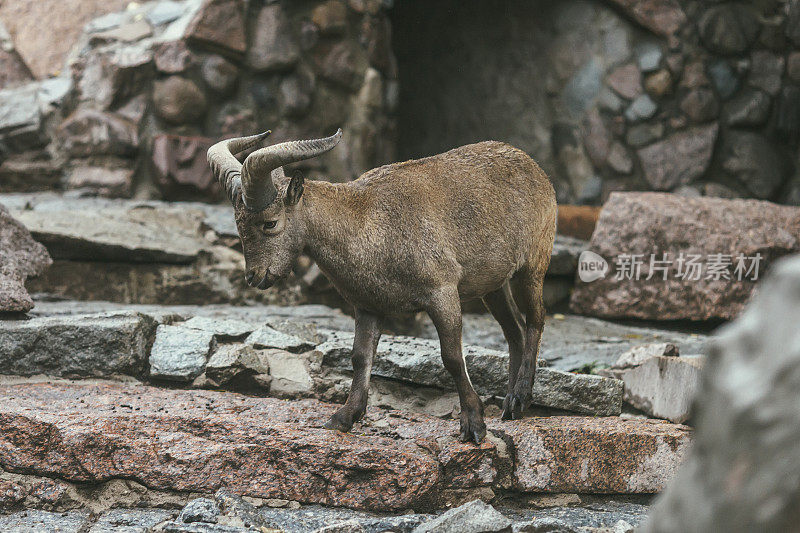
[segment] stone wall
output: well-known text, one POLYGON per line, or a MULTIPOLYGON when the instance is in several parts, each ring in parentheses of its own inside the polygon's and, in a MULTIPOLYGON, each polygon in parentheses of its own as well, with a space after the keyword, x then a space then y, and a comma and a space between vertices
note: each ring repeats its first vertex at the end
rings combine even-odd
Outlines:
POLYGON ((48 110, 49 123, 42 118, 42 106, 31 102, 28 114, 10 111, 39 86, 8 89, 0 95, 0 106, 5 105, 9 113, 0 112, 0 141, 5 147, 6 161, 0 169, 0 190, 79 189, 108 196, 146 196, 173 199, 219 200, 222 196, 205 163, 205 151, 215 139, 273 129, 272 142, 301 137, 323 136, 342 126, 346 134, 340 147, 334 152, 304 165, 308 175, 344 181, 393 158, 392 123, 385 110, 394 72, 386 19, 380 2, 309 1, 305 2, 274 2, 230 0, 161 0, 131 5, 124 11, 105 15, 90 22, 69 56, 62 83, 69 85, 54 109, 48 110))
POLYGON ((795 1, 719 2, 684 0, 645 0, 490 2, 449 0, 435 3, 410 0, 398 2, 391 14, 400 76, 399 154, 402 158, 429 155, 459 144, 490 138, 507 141, 528 151, 554 179, 560 202, 598 202, 615 190, 660 190, 692 195, 753 197, 797 204, 800 200, 800 180, 794 173, 800 112, 800 3, 795 1))
POLYGON ((489 138, 507 141, 529 152, 553 178, 561 202, 600 203, 614 190, 654 190, 723 197, 749 197, 800 204, 797 146, 800 127, 800 1, 598 0, 559 2, 376 0, 316 0, 267 2, 263 0, 156 0, 103 16, 87 25, 59 78, 31 84, 29 72, 0 30, 5 63, 17 70, 0 97, 0 190, 78 189, 109 196, 220 200, 220 193, 205 165, 204 151, 215 138, 273 129, 272 141, 329 134, 342 126, 346 135, 341 147, 303 167, 311 178, 346 180, 384 162, 433 154, 461 144, 489 138))

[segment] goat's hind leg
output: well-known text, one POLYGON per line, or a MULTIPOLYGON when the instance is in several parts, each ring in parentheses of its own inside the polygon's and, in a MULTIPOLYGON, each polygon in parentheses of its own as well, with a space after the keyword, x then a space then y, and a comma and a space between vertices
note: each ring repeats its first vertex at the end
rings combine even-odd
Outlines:
POLYGON ((350 391, 346 402, 331 418, 325 425, 325 429, 333 429, 345 432, 349 431, 355 422, 361 419, 365 415, 368 398, 370 376, 372 365, 380 337, 380 320, 378 316, 356 309, 355 330, 354 344, 351 359, 353 367, 353 379, 350 391))
POLYGON ((484 296, 483 301, 487 308, 500 325, 509 347, 509 375, 507 393, 503 405, 503 419, 512 419, 512 413, 511 408, 514 390, 522 360, 524 347, 524 339, 521 315, 512 297, 510 287, 507 282, 503 287, 484 296))
POLYGON ((529 268, 525 268, 516 273, 511 281, 514 297, 518 305, 525 315, 526 319, 524 346, 521 362, 513 389, 504 403, 503 419, 517 419, 522 418, 522 412, 530 406, 539 352, 545 317, 545 311, 543 300, 544 272, 535 271, 529 268))

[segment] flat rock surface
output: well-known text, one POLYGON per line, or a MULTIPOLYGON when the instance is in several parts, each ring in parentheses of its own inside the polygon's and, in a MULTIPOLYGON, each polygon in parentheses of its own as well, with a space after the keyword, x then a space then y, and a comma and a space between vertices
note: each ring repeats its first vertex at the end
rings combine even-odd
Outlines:
MULTIPOLYGON (((33 210, 14 211, 15 216, 28 227, 37 240, 45 244, 53 257, 57 259, 178 263, 192 262, 204 245, 198 235, 192 236, 188 231, 186 219, 192 213, 174 208, 163 212, 145 208, 121 213, 114 210, 80 211, 67 210, 50 212, 33 210)), ((194 226, 199 229, 199 214, 194 226)))
POLYGON ((800 251, 800 208, 755 200, 731 200, 707 197, 690 198, 658 193, 613 193, 603 208, 589 248, 604 258, 611 269, 606 277, 589 282, 577 282, 569 307, 574 312, 607 318, 636 318, 654 320, 689 320, 730 319, 737 316, 749 298, 756 284, 752 273, 747 273, 758 255, 758 278, 762 277, 772 263, 781 256, 800 251), (667 270, 651 270, 651 255, 666 264, 653 264, 667 270), (628 266, 623 270, 616 268, 618 259, 628 266), (743 256, 742 269, 737 273, 739 255, 743 256), (633 266, 633 256, 638 257, 640 267, 633 266))
POLYGON ((649 493, 659 491, 681 459, 690 438, 689 428, 662 422, 608 418, 562 417, 533 418, 512 423, 489 419, 490 436, 480 447, 456 441, 458 422, 371 408, 365 421, 347 435, 320 428, 337 406, 309 400, 291 402, 208 391, 168 390, 141 385, 99 381, 95 382, 10 382, 0 386, 0 467, 7 471, 54 477, 73 482, 99 482, 117 478, 134 480, 151 489, 208 493, 224 487, 238 494, 375 510, 421 509, 436 507, 447 491, 512 485, 518 490, 536 492, 649 493))
POLYGON ((89 513, 84 511, 72 511, 63 513, 32 509, 0 517, 0 529, 5 533, 28 533, 32 532, 43 533, 76 533, 83 530, 91 524, 89 513))
MULTIPOLYGON (((540 358, 546 360, 549 368, 566 371, 572 371, 589 367, 613 364, 619 355, 636 346, 649 343, 670 342, 679 346, 682 354, 700 354, 707 339, 707 334, 661 328, 651 325, 631 325, 594 318, 567 314, 567 315, 547 315, 540 350, 540 358)), ((465 314, 463 321, 463 340, 465 344, 487 347, 506 352, 507 348, 505 339, 497 322, 489 314, 465 314)), ((427 338, 436 339, 436 333, 432 323, 425 318, 421 330, 414 333, 427 338)))
POLYGON ((311 323, 325 328, 351 332, 355 326, 353 318, 336 309, 321 305, 299 305, 295 306, 263 305, 238 306, 224 305, 173 305, 121 304, 112 302, 62 301, 43 301, 37 303, 37 307, 29 314, 33 316, 45 316, 68 315, 126 310, 130 310, 157 317, 176 316, 187 321, 183 326, 190 327, 198 327, 200 320, 192 321, 195 316, 213 320, 215 331, 222 325, 227 330, 229 319, 251 324, 254 330, 268 322, 289 321, 297 323, 311 323))

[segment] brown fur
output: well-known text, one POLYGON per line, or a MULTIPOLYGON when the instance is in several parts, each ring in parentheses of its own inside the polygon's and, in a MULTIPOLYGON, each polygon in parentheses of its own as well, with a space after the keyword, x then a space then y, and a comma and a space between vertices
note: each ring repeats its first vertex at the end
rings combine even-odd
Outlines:
POLYGON ((461 353, 460 301, 480 297, 500 323, 509 342, 510 356, 509 394, 505 401, 504 418, 518 418, 529 401, 544 316, 541 293, 554 239, 557 211, 553 187, 545 174, 527 154, 501 142, 484 142, 461 147, 433 157, 376 168, 349 183, 306 182, 277 175, 278 199, 264 211, 251 213, 239 202, 235 209, 251 284, 264 288, 288 273, 294 257, 304 251, 315 260, 344 298, 356 308, 356 340, 354 348, 354 382, 349 400, 329 423, 329 427, 348 430, 365 410, 369 372, 379 336, 380 317, 423 310, 430 314, 440 335, 444 364, 454 377, 462 404, 462 437, 481 441, 485 433, 482 404, 470 384, 461 353), (258 229, 266 221, 277 220, 275 229, 258 229), (527 323, 524 334, 517 305, 524 311, 527 323))

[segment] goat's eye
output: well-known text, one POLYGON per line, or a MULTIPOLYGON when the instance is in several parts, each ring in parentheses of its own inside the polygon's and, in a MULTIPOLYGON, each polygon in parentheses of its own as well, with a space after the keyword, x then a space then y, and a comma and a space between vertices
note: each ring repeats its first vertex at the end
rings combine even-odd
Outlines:
POLYGON ((277 224, 277 220, 271 220, 273 221, 268 221, 263 224, 262 226, 262 230, 266 232, 267 231, 275 228, 277 224))

